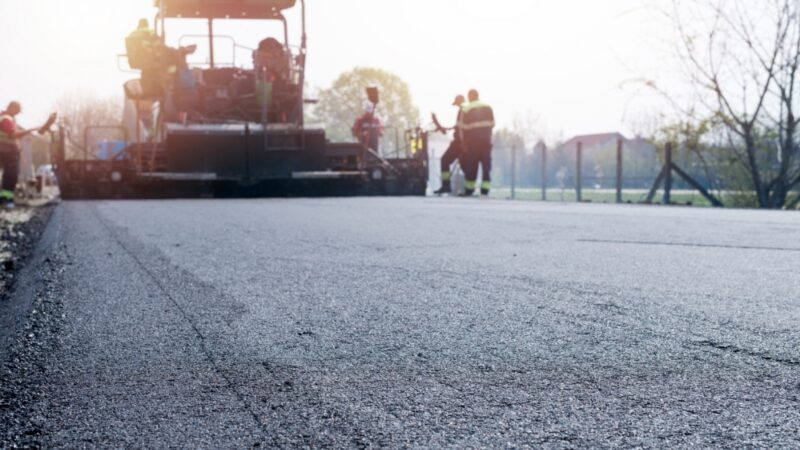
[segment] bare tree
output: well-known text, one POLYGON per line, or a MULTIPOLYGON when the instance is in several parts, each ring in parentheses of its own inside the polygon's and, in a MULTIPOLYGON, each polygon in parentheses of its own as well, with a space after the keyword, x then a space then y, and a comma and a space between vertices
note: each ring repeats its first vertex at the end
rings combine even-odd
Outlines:
POLYGON ((797 137, 800 122, 796 115, 795 95, 800 63, 800 23, 797 3, 793 0, 769 0, 759 3, 758 9, 745 0, 699 0, 688 2, 673 0, 672 16, 680 45, 680 54, 690 80, 697 91, 700 103, 709 113, 714 123, 728 132, 731 151, 736 162, 744 167, 747 172, 759 206, 763 208, 778 208, 786 206, 789 193, 800 184, 797 137))
MULTIPOLYGON (((779 99, 780 106, 779 115, 773 122, 778 129, 779 161, 778 173, 766 188, 773 192, 773 207, 779 207, 787 204, 789 192, 800 183, 800 152, 797 140, 800 123, 800 119, 797 115, 797 108, 795 97, 797 92, 798 74, 800 67, 800 11, 796 2, 786 2, 784 11, 791 19, 787 32, 786 42, 780 59, 781 63, 776 69, 773 76, 775 90, 779 99)), ((793 202, 792 207, 800 200, 799 196, 793 202)))
POLYGON ((105 139, 119 139, 123 137, 121 129, 115 129, 111 128, 86 132, 90 127, 113 127, 120 126, 122 122, 123 103, 120 98, 112 97, 102 98, 93 96, 89 94, 70 94, 59 99, 55 105, 55 109, 62 118, 69 144, 77 150, 82 151, 93 144, 105 139))

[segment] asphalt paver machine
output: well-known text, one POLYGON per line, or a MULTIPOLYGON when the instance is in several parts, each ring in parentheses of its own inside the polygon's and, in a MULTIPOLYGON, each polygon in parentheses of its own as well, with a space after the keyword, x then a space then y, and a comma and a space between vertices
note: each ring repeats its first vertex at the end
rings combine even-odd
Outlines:
MULTIPOLYGON (((163 43, 171 23, 181 20, 204 20, 207 25, 207 60, 201 64, 181 64, 163 73, 148 71, 145 59, 129 41, 126 57, 131 68, 141 69, 141 77, 125 83, 126 119, 118 133, 125 137, 100 149, 90 145, 90 135, 102 126, 87 130, 83 149, 68 151, 63 138, 55 159, 62 197, 66 199, 219 196, 259 196, 424 195, 427 187, 427 146, 416 136, 406 153, 394 158, 383 158, 378 150, 356 142, 333 143, 328 140, 324 129, 307 126, 304 122, 305 97, 306 41, 305 0, 157 0, 156 33, 163 43), (216 22, 231 21, 270 21, 283 31, 277 36, 266 36, 251 47, 240 45, 233 37, 216 35, 214 31, 216 22), (244 51, 253 60, 241 65, 215 61, 215 41, 222 38, 232 42, 234 51, 244 51), (302 27, 299 45, 291 46, 285 12, 298 7, 302 27)), ((171 49, 182 56, 195 49, 171 49)))

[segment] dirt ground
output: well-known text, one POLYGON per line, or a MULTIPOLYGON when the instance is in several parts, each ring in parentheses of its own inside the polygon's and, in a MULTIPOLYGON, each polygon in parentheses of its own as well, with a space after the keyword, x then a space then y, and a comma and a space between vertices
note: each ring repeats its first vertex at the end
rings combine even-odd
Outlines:
POLYGON ((4 298, 13 283, 15 275, 35 246, 39 236, 47 222, 52 209, 51 202, 37 202, 30 205, 23 205, 11 210, 0 210, 0 298, 4 298))

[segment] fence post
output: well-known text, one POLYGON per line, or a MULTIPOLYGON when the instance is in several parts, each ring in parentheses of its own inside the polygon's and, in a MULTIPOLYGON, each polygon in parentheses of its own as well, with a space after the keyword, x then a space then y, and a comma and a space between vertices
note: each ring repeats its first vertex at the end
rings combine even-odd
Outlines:
POLYGON ((541 191, 541 197, 542 201, 547 201, 547 148, 544 144, 541 147, 542 154, 541 173, 541 184, 542 182, 541 191))
POLYGON ((517 150, 516 145, 512 146, 511 159, 511 199, 516 201, 516 167, 517 163, 516 159, 517 155, 517 150))
POLYGON ((672 164, 673 148, 672 143, 667 143, 665 147, 665 159, 666 159, 664 171, 665 178, 664 185, 664 194, 663 201, 665 205, 671 204, 672 177, 672 164))
POLYGON ((582 142, 578 142, 577 145, 576 168, 576 198, 577 202, 582 202, 582 142))
POLYGON ((616 201, 618 204, 623 203, 623 198, 622 194, 623 186, 623 140, 620 138, 617 143, 617 153, 616 162, 617 166, 616 177, 616 201))
POLYGON ((63 169, 64 163, 66 159, 66 133, 64 125, 59 125, 58 132, 57 164, 59 165, 58 169, 63 169))

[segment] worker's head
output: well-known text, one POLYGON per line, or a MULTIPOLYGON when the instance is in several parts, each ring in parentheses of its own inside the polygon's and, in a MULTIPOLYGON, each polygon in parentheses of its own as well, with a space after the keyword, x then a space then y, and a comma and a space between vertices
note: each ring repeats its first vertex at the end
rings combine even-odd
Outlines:
POLYGON ((453 103, 453 106, 460 107, 467 101, 463 95, 457 95, 453 103))
POLYGON ((468 94, 468 98, 470 102, 474 102, 479 100, 480 99, 479 92, 475 89, 471 89, 468 94))
POLYGON ((8 105, 5 112, 9 115, 14 116, 15 116, 22 112, 22 108, 20 103, 16 101, 11 101, 8 105))
POLYGON ((260 41, 258 47, 258 51, 270 53, 275 54, 282 54, 285 50, 283 45, 275 38, 270 37, 260 41))
POLYGON ((138 29, 148 29, 149 27, 149 23, 148 19, 144 18, 143 18, 139 20, 138 25, 138 29))

